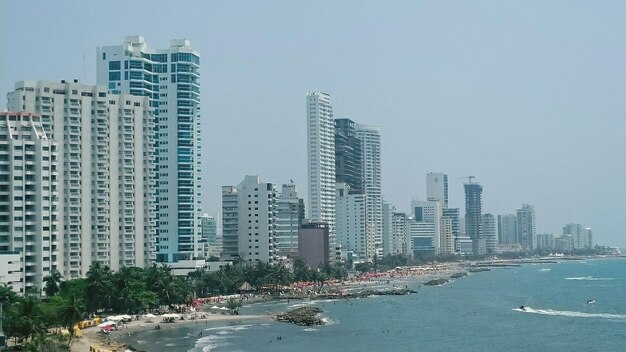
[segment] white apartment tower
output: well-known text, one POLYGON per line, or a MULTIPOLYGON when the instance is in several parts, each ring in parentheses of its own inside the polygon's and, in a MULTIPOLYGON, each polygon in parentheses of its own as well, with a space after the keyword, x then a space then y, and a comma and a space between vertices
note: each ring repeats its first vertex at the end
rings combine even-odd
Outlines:
POLYGON ((247 262, 263 262, 272 263, 277 260, 276 251, 276 203, 277 193, 273 184, 261 182, 258 176, 248 176, 236 186, 224 186, 222 190, 223 214, 223 235, 224 245, 223 256, 229 259, 237 259, 247 262))
POLYGON ((153 260, 154 206, 153 117, 147 98, 128 95, 109 94, 105 87, 80 84, 75 82, 22 81, 16 84, 16 90, 8 94, 8 106, 10 110, 33 111, 41 114, 41 122, 45 135, 57 142, 60 180, 58 190, 60 199, 58 220, 62 257, 59 261, 59 270, 67 278, 84 277, 93 261, 108 266, 115 271, 124 266, 146 267, 153 260))
POLYGON ((536 247, 535 211, 534 206, 525 204, 519 209, 517 209, 517 238, 518 242, 524 249, 529 250, 534 250, 536 247))
POLYGON ((359 192, 351 193, 348 183, 337 182, 336 211, 336 222, 337 244, 341 245, 342 250, 351 251, 357 256, 359 261, 366 261, 371 258, 375 253, 375 248, 373 238, 367 234, 366 210, 367 208, 365 195, 359 192))
POLYGON ((193 259, 200 253, 198 243, 200 236, 201 224, 200 215, 201 184, 200 109, 200 56, 191 46, 189 41, 182 39, 172 40, 169 48, 153 50, 148 48, 142 36, 128 36, 121 45, 98 47, 97 52, 97 84, 105 85, 112 93, 124 93, 148 98, 153 109, 155 125, 154 134, 156 173, 157 226, 156 231, 156 261, 161 262, 174 262, 193 259))
POLYGON ((314 222, 324 222, 329 225, 330 247, 333 251, 335 242, 335 195, 336 189, 335 166, 335 140, 333 111, 328 93, 318 92, 308 92, 306 96, 307 112, 307 134, 308 196, 308 219, 314 222))
MULTIPOLYGON (((410 236, 414 251, 431 251, 435 254, 441 254, 441 219, 442 215, 441 204, 439 201, 420 201, 412 200, 411 207, 413 216, 409 225, 410 236)), ((450 221, 450 236, 452 236, 452 224, 450 221)))
POLYGON ((497 232, 496 217, 492 214, 482 214, 482 235, 485 240, 485 244, 487 253, 496 253, 496 248, 498 241, 497 232))
POLYGON ((16 292, 24 293, 32 290, 36 293, 40 293, 43 286, 43 278, 50 274, 52 270, 58 270, 61 258, 59 251, 60 229, 58 225, 59 197, 59 178, 57 145, 46 133, 42 125, 41 115, 34 113, 18 112, 1 112, 0 117, 0 253, 14 254, 13 266, 19 265, 19 270, 11 270, 9 262, 3 263, 3 269, 9 269, 6 277, 0 277, 0 283, 9 283, 16 292))
POLYGON ((367 241, 373 242, 375 247, 372 254, 381 257, 383 253, 383 220, 381 170, 381 138, 379 128, 375 126, 355 124, 355 134, 362 144, 362 161, 363 183, 363 191, 366 197, 367 209, 366 207, 367 236, 372 238, 367 241))

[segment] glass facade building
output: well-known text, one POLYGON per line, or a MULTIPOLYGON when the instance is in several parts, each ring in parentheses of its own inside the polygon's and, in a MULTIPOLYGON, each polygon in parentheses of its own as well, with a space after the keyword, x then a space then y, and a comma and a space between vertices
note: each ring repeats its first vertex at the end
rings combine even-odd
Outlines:
POLYGON ((200 221, 201 148, 200 143, 200 61, 199 54, 191 48, 189 40, 172 40, 169 49, 152 50, 148 48, 143 38, 139 36, 126 37, 123 45, 99 47, 97 53, 97 74, 98 84, 106 85, 111 93, 125 93, 148 97, 154 113, 155 129, 154 139, 156 170, 156 191, 154 196, 157 204, 156 249, 156 261, 161 262, 174 262, 193 259, 199 255, 200 221))

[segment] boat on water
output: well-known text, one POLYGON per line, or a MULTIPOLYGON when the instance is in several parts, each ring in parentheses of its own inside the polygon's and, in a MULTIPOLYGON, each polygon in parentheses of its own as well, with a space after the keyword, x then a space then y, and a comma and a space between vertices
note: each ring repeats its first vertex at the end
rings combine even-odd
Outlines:
POLYGON ((526 307, 523 305, 519 307, 520 310, 525 311, 526 311, 526 307))
POLYGON ((597 301, 590 299, 588 299, 587 302, 587 304, 593 304, 597 301))

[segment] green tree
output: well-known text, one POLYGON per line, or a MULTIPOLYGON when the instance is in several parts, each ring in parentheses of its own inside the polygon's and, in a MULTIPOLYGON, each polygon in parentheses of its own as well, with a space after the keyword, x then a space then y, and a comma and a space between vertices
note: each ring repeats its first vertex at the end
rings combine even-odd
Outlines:
POLYGON ((112 309, 117 292, 113 283, 113 275, 108 266, 102 266, 99 262, 95 262, 90 267, 86 276, 86 291, 85 293, 87 305, 87 310, 90 312, 95 312, 101 309, 112 309))
POLYGON ((62 275, 58 271, 53 269, 50 274, 43 279, 44 283, 45 281, 44 291, 47 297, 53 297, 61 291, 61 285, 62 275))
POLYGON ((63 325, 67 328, 70 333, 70 337, 68 343, 70 347, 74 333, 74 325, 81 321, 85 315, 86 309, 84 303, 81 298, 75 295, 66 298, 64 304, 60 310, 60 320, 63 325))

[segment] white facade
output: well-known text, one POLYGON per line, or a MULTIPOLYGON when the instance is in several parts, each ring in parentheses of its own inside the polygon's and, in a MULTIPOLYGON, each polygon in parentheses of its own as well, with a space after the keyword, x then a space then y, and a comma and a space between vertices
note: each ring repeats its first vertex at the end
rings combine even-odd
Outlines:
POLYGON ((441 233, 440 229, 441 223, 441 205, 439 201, 419 201, 413 200, 411 204, 413 219, 411 223, 411 239, 414 246, 414 250, 418 248, 422 248, 422 250, 426 250, 426 243, 423 242, 423 239, 428 236, 432 238, 431 246, 435 254, 441 253, 441 233), (419 236, 422 240, 418 241, 415 239, 419 236))
POLYGON ((426 178, 427 200, 431 200, 438 201, 441 203, 443 209, 448 209, 448 178, 447 174, 443 173, 428 173, 426 178))
POLYGON ((50 274, 52 270, 59 270, 60 258, 59 250, 60 230, 58 225, 59 197, 59 169, 57 145, 44 130, 41 115, 34 113, 26 113, 2 112, 0 116, 0 268, 0 282, 10 284, 16 292, 24 293, 28 290, 34 290, 37 294, 42 287, 43 278, 50 274))
POLYGON ((487 253, 496 253, 496 247, 498 242, 497 238, 496 223, 496 218, 491 214, 482 214, 482 235, 484 239, 487 253))
POLYGON ((444 254, 454 254, 456 251, 455 247, 455 243, 456 239, 453 233, 453 219, 446 217, 441 217, 440 232, 440 248, 439 253, 444 254))
POLYGON ((337 243, 343 251, 351 252, 358 257, 357 261, 367 261, 375 254, 373 237, 368 237, 366 218, 366 196, 360 193, 351 194, 349 186, 345 183, 337 183, 336 212, 336 225, 337 243))
POLYGON ((328 94, 321 92, 310 92, 306 94, 307 114, 307 150, 308 180, 308 218, 314 222, 324 222, 329 225, 330 247, 335 248, 335 193, 336 189, 335 168, 334 124, 333 111, 328 94))
POLYGON ((534 206, 525 204, 519 209, 517 209, 517 238, 518 242, 524 249, 529 250, 534 250, 536 247, 536 236, 535 211, 534 206))
MULTIPOLYGON (((0 286, 5 284, 11 288, 13 292, 22 293, 25 291, 23 282, 24 278, 24 272, 21 257, 22 259, 22 255, 18 251, 13 252, 4 252, 0 253, 0 286)), ((43 286, 41 283, 37 287, 39 288, 43 286)))
POLYGON ((97 52, 97 83, 105 86, 112 92, 147 97, 153 110, 155 123, 154 135, 155 145, 157 214, 156 241, 156 261, 161 262, 175 262, 179 260, 191 260, 199 254, 201 193, 200 132, 200 56, 191 46, 189 41, 182 39, 172 40, 169 48, 154 50, 148 48, 142 36, 128 36, 121 45, 98 47, 97 52))
POLYGON ((128 95, 112 95, 103 87, 74 83, 38 81, 23 81, 16 84, 16 90, 8 95, 8 105, 11 110, 35 111, 41 114, 43 128, 48 136, 58 143, 59 174, 64 174, 60 178, 58 194, 60 198, 58 228, 62 236, 59 240, 63 254, 59 262, 59 270, 67 278, 84 277, 91 264, 96 261, 116 271, 125 266, 146 267, 153 259, 154 203, 153 118, 147 98, 128 95))
POLYGON ((224 248, 223 257, 230 259, 239 259, 246 262, 265 262, 272 263, 277 259, 276 252, 276 200, 277 194, 273 184, 261 182, 258 176, 247 175, 236 187, 230 186, 223 187, 223 194, 224 248), (234 222, 237 218, 236 227, 229 225, 234 222), (233 247, 236 241, 237 249, 236 254, 233 247), (226 209, 236 207, 236 212, 232 209, 226 209), (234 200, 232 196, 236 196, 236 202, 234 200), (227 224, 228 226, 228 238, 227 235, 227 224))
POLYGON ((284 257, 292 257, 298 255, 298 230, 304 219, 304 204, 302 199, 298 197, 298 193, 295 184, 291 183, 282 185, 282 191, 276 199, 276 243, 277 255, 284 257))
POLYGON ((374 126, 355 124, 355 135, 361 141, 363 154, 362 155, 363 189, 366 199, 367 209, 366 207, 367 217, 366 215, 368 237, 373 237, 375 255, 382 256, 383 250, 383 243, 382 235, 383 231, 382 196, 381 165, 381 138, 379 128, 374 126))

